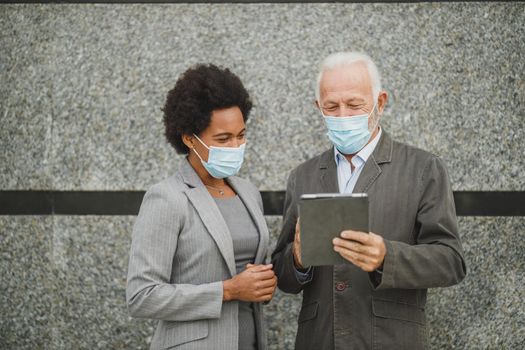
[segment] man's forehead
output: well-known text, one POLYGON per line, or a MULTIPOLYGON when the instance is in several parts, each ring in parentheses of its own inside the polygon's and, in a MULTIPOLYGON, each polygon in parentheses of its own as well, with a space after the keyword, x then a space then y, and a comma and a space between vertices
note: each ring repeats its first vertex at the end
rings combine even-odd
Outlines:
POLYGON ((321 95, 334 92, 334 93, 346 91, 351 92, 357 98, 367 94, 371 94, 371 80, 368 71, 364 62, 354 62, 356 63, 338 66, 324 71, 320 83, 320 89, 321 95))
POLYGON ((321 80, 321 85, 327 85, 328 87, 331 85, 354 84, 370 84, 370 77, 366 65, 362 62, 356 62, 351 64, 338 66, 324 71, 321 80))

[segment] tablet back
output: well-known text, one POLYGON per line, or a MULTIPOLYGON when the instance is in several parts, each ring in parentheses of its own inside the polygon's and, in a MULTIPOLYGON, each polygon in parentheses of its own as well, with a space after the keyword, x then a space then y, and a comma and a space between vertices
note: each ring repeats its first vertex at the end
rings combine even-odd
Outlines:
POLYGON ((334 265, 338 264, 349 263, 333 250, 333 246, 332 242, 333 238, 338 237, 343 230, 351 229, 365 232, 369 232, 368 208, 368 198, 366 194, 320 194, 316 195, 303 195, 299 203, 299 210, 301 237, 301 257, 304 267, 311 266, 334 265))

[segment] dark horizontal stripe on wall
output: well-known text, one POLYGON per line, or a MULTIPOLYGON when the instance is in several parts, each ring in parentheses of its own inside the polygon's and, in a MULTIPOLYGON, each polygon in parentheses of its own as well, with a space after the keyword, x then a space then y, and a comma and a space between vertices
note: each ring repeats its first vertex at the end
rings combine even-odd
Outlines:
POLYGON ((51 215, 55 214, 60 215, 136 215, 140 207, 145 191, 0 191, 0 215, 51 215))
MULTIPOLYGON (((0 215, 137 215, 144 195, 144 191, 0 191, 0 215)), ((500 191, 456 191, 454 195, 457 215, 462 216, 525 216, 525 191, 504 192, 500 191)), ((282 211, 285 195, 284 191, 261 191, 265 215, 282 215, 282 211)))
POLYGON ((456 212, 458 216, 525 216, 525 191, 455 191, 454 197, 456 208, 456 212))

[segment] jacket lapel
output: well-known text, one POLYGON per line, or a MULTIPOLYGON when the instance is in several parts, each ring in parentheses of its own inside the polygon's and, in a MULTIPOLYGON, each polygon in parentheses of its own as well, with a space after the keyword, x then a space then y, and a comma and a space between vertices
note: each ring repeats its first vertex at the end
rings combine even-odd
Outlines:
POLYGON ((320 193, 339 193, 338 179, 337 174, 337 169, 334 157, 334 151, 333 147, 327 151, 322 154, 320 160, 319 164, 320 172, 320 193))
POLYGON ((393 142, 389 135, 383 129, 381 138, 377 146, 365 164, 352 193, 366 193, 370 187, 380 175, 382 171, 380 165, 384 163, 389 163, 392 159, 393 142))
POLYGON ((256 264, 265 263, 266 258, 268 241, 269 239, 267 226, 261 208, 257 202, 257 198, 252 194, 253 190, 246 188, 245 184, 236 177, 231 177, 226 180, 238 195, 246 207, 252 218, 256 226, 259 233, 259 242, 256 254, 255 261, 256 264))
POLYGON ((184 192, 197 212, 208 231, 214 240, 225 261, 232 276, 236 275, 236 270, 232 238, 226 223, 223 218, 215 202, 196 173, 186 159, 182 164, 180 171, 183 181, 189 186, 184 192))

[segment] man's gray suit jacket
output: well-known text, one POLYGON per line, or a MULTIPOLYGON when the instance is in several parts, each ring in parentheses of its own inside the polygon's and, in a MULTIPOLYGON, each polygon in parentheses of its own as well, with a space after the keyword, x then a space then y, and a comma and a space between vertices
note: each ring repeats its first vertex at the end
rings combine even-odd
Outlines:
POLYGON ((296 350, 359 349, 425 349, 428 345, 425 312, 427 288, 449 286, 460 282, 466 274, 466 269, 459 237, 453 197, 447 173, 441 160, 428 152, 394 141, 384 131, 373 153, 366 162, 354 189, 354 193, 368 193, 370 207, 369 230, 384 237, 387 251, 381 276, 378 272, 368 273, 349 263, 333 266, 314 267, 311 280, 304 282, 298 280, 294 268, 292 245, 298 213, 298 200, 303 193, 339 193, 336 167, 333 148, 316 157, 305 162, 292 171, 289 177, 284 208, 283 228, 272 258, 280 290, 291 293, 303 292, 303 300, 298 322, 296 350))
MULTIPOLYGON (((231 234, 215 202, 189 163, 185 160, 176 174, 153 186, 145 195, 133 231, 127 281, 126 298, 129 311, 132 316, 159 320, 151 345, 151 349, 199 350, 204 349, 238 349, 238 301, 223 302, 223 280, 229 279, 236 274, 236 268, 231 234)), ((259 191, 249 182, 237 177, 229 177, 228 181, 248 209, 258 229, 260 240, 255 260, 256 264, 265 263, 268 243, 268 231, 263 214, 262 202, 259 191)), ((266 349, 266 338, 260 304, 255 304, 255 318, 259 349, 266 349)))

